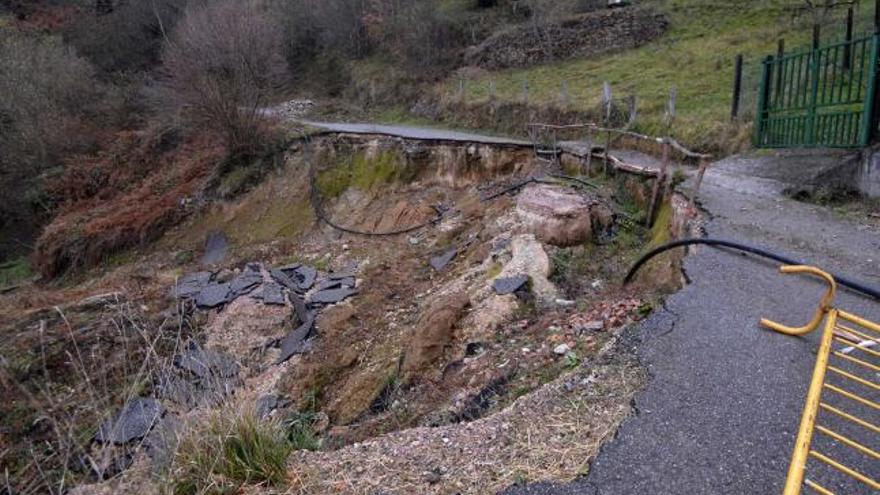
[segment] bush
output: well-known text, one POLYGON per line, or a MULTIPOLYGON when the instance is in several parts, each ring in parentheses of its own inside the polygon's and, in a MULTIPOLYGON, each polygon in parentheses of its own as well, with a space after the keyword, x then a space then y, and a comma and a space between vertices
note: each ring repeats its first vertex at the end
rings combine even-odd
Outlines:
POLYGON ((164 71, 168 100, 176 109, 184 110, 184 114, 198 127, 219 132, 224 136, 229 153, 238 156, 250 155, 261 147, 267 127, 266 118, 262 110, 269 104, 271 97, 280 90, 286 75, 287 65, 282 55, 282 37, 280 28, 255 1, 219 0, 187 9, 174 31, 163 52, 164 71))
POLYGON ((22 251, 21 246, 29 242, 35 232, 37 222, 36 213, 27 201, 26 196, 40 197, 37 178, 46 171, 58 167, 69 154, 84 151, 94 146, 107 110, 101 102, 104 92, 102 86, 96 82, 93 70, 89 63, 64 46, 59 39, 26 35, 0 27, 0 96, 0 165, 0 186, 6 191, 19 191, 19 194, 4 194, 0 204, 0 260, 22 251))
POLYGON ((213 414, 206 424, 195 428, 183 437, 167 474, 172 486, 173 493, 180 495, 235 492, 242 484, 258 483, 281 484, 285 481, 286 460, 293 447, 283 426, 279 421, 258 419, 253 411, 232 411, 228 409, 213 414))

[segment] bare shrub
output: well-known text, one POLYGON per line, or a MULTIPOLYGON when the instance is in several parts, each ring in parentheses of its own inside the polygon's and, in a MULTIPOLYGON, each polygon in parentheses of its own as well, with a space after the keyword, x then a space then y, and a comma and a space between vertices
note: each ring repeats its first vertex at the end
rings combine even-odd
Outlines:
POLYGON ((224 136, 229 152, 234 155, 246 155, 254 153, 260 146, 266 129, 266 119, 262 110, 280 89, 285 79, 287 66, 282 53, 282 36, 279 27, 257 2, 246 0, 219 0, 188 8, 170 38, 163 53, 164 73, 171 103, 198 126, 219 132, 224 136))

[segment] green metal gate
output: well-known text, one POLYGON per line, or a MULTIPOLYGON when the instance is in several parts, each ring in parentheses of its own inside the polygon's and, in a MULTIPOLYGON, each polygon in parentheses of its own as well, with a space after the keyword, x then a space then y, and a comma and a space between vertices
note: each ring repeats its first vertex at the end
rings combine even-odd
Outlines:
POLYGON ((764 60, 755 133, 756 146, 768 148, 799 147, 860 147, 868 145, 873 133, 873 117, 879 34, 786 54, 781 57, 769 56, 764 60))

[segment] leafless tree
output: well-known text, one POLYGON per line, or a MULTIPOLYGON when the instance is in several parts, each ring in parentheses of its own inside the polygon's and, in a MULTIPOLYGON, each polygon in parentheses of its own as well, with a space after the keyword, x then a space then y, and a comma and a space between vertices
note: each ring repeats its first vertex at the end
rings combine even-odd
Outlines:
POLYGON ((163 54, 164 75, 173 103, 198 125, 221 132, 231 154, 247 154, 253 152, 260 143, 265 121, 262 110, 285 80, 287 66, 282 53, 282 36, 279 27, 254 0, 216 0, 189 7, 171 35, 163 54))

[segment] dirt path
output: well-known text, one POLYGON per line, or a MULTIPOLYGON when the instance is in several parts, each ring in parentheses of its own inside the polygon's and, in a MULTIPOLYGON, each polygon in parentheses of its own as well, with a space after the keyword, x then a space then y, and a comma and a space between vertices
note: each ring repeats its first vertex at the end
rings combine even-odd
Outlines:
MULTIPOLYGON (((596 460, 589 475, 566 485, 538 484, 508 489, 504 495, 623 494, 708 494, 781 493, 814 359, 818 335, 795 339, 765 331, 756 324, 761 316, 800 326, 812 313, 824 287, 805 279, 779 275, 774 264, 714 249, 702 248, 687 258, 684 269, 692 283, 668 300, 665 308, 631 331, 632 346, 652 377, 648 388, 635 397, 636 415, 626 422, 596 460)), ((762 159, 732 158, 715 164, 706 178, 701 196, 710 218, 708 235, 766 247, 876 285, 880 282, 880 235, 877 227, 851 222, 822 208, 782 198, 782 184, 773 179, 752 176, 762 159)), ((880 317, 880 305, 845 291, 837 299, 838 305, 877 321, 880 317)), ((835 493, 875 493, 869 487, 831 476, 818 478, 835 493)), ((849 464, 870 475, 877 475, 877 463, 864 457, 849 464)), ((864 439, 866 435, 834 420, 833 428, 864 439)), ((842 461, 852 453, 825 443, 825 447, 842 461)), ((859 412, 877 424, 878 411, 859 412)))

